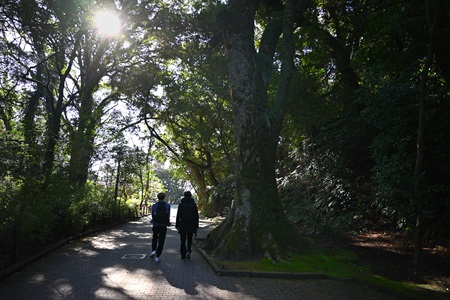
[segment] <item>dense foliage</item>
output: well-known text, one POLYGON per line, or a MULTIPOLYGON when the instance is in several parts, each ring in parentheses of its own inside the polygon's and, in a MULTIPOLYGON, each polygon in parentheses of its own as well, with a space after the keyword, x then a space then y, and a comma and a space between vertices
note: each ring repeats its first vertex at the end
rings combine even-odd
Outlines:
POLYGON ((429 243, 444 242, 448 239, 448 219, 450 211, 448 177, 449 133, 448 60, 441 55, 448 52, 447 39, 449 6, 442 1, 391 2, 363 1, 358 5, 353 1, 320 1, 321 10, 313 10, 301 32, 303 49, 311 49, 299 53, 299 72, 297 86, 293 88, 291 106, 279 150, 280 158, 281 188, 287 209, 293 208, 299 213, 292 218, 310 230, 321 228, 328 233, 344 228, 351 229, 398 228, 409 232, 421 230, 429 243), (340 66, 339 62, 345 61, 348 65, 340 66), (295 194, 302 200, 296 202, 295 194))

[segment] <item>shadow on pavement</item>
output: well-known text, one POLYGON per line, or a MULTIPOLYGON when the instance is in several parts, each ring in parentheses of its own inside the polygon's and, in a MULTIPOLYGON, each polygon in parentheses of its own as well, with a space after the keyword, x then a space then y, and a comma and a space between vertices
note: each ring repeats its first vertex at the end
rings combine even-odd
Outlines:
MULTIPOLYGON (((181 262, 179 251, 179 235, 173 226, 169 228, 160 264, 149 258, 151 250, 151 226, 148 218, 144 217, 83 238, 62 247, 22 270, 0 282, 0 294, 2 299, 148 299, 156 298, 161 299, 280 299, 396 299, 379 293, 350 284, 328 280, 301 280, 216 276, 199 253, 195 251, 190 261, 181 262), (145 254, 145 259, 121 259, 127 254, 145 254)), ((202 220, 202 228, 199 232, 199 237, 205 237, 207 232, 214 224, 210 221, 202 220)), ((176 209, 172 208, 172 222, 175 218, 176 209)))

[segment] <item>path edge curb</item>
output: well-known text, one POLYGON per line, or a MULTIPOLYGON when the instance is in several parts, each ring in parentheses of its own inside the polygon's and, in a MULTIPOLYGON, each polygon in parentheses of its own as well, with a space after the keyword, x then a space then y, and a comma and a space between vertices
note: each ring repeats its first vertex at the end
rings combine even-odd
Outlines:
MULTIPOLYGON (((221 276, 242 276, 246 277, 269 278, 299 279, 335 279, 343 281, 356 281, 351 278, 339 278, 330 276, 322 273, 308 272, 303 273, 289 272, 277 272, 259 271, 237 270, 227 270, 222 268, 208 255, 204 249, 200 247, 197 243, 194 243, 194 246, 216 275, 221 276)), ((196 240, 202 240, 201 238, 196 240)))

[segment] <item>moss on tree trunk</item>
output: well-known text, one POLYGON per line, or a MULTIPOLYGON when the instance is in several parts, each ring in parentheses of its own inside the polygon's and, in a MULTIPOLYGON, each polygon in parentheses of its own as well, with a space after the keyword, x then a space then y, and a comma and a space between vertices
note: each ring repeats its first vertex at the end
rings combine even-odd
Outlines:
POLYGON ((226 33, 224 41, 228 59, 229 81, 237 148, 237 171, 234 203, 230 214, 224 222, 209 235, 206 246, 217 257, 229 259, 243 259, 267 257, 275 261, 287 258, 291 250, 299 246, 299 235, 286 216, 279 201, 275 177, 275 165, 277 144, 289 93, 289 87, 294 67, 293 62, 294 51, 293 34, 296 6, 298 2, 291 0, 287 1, 281 24, 276 17, 273 26, 267 26, 257 53, 254 41, 255 34, 254 23, 258 1, 252 0, 235 0, 229 2, 223 14, 229 22, 224 24, 226 33), (274 54, 280 34, 283 35, 282 65, 276 95, 272 95, 270 99, 267 90, 271 73, 274 54))
POLYGON ((266 257, 274 261, 282 260, 288 257, 292 252, 300 246, 300 239, 297 231, 288 220, 281 206, 277 196, 270 192, 271 188, 266 186, 265 188, 260 188, 256 191, 249 191, 242 193, 246 199, 236 199, 231 214, 214 230, 209 234, 205 248, 213 252, 214 256, 224 259, 240 260, 247 259, 257 259, 266 257))
MULTIPOLYGON (((216 228, 208 237, 206 248, 214 252, 214 256, 226 259, 240 260, 245 259, 255 259, 266 257, 274 261, 282 260, 288 257, 291 251, 299 246, 299 236, 297 231, 289 221, 280 203, 275 179, 274 156, 276 145, 272 145, 262 142, 268 140, 261 136, 260 143, 252 145, 252 162, 241 167, 238 177, 233 207, 230 214, 223 223, 216 228)), ((262 131, 260 135, 268 134, 268 131, 262 131)))

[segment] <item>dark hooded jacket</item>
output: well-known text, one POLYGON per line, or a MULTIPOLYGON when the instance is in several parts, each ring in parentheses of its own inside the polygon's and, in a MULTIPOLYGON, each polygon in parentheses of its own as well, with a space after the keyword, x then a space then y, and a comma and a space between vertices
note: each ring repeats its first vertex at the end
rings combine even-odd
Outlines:
POLYGON ((193 198, 191 197, 184 197, 178 207, 176 219, 176 227, 180 233, 196 233, 199 226, 199 219, 198 208, 193 198))

